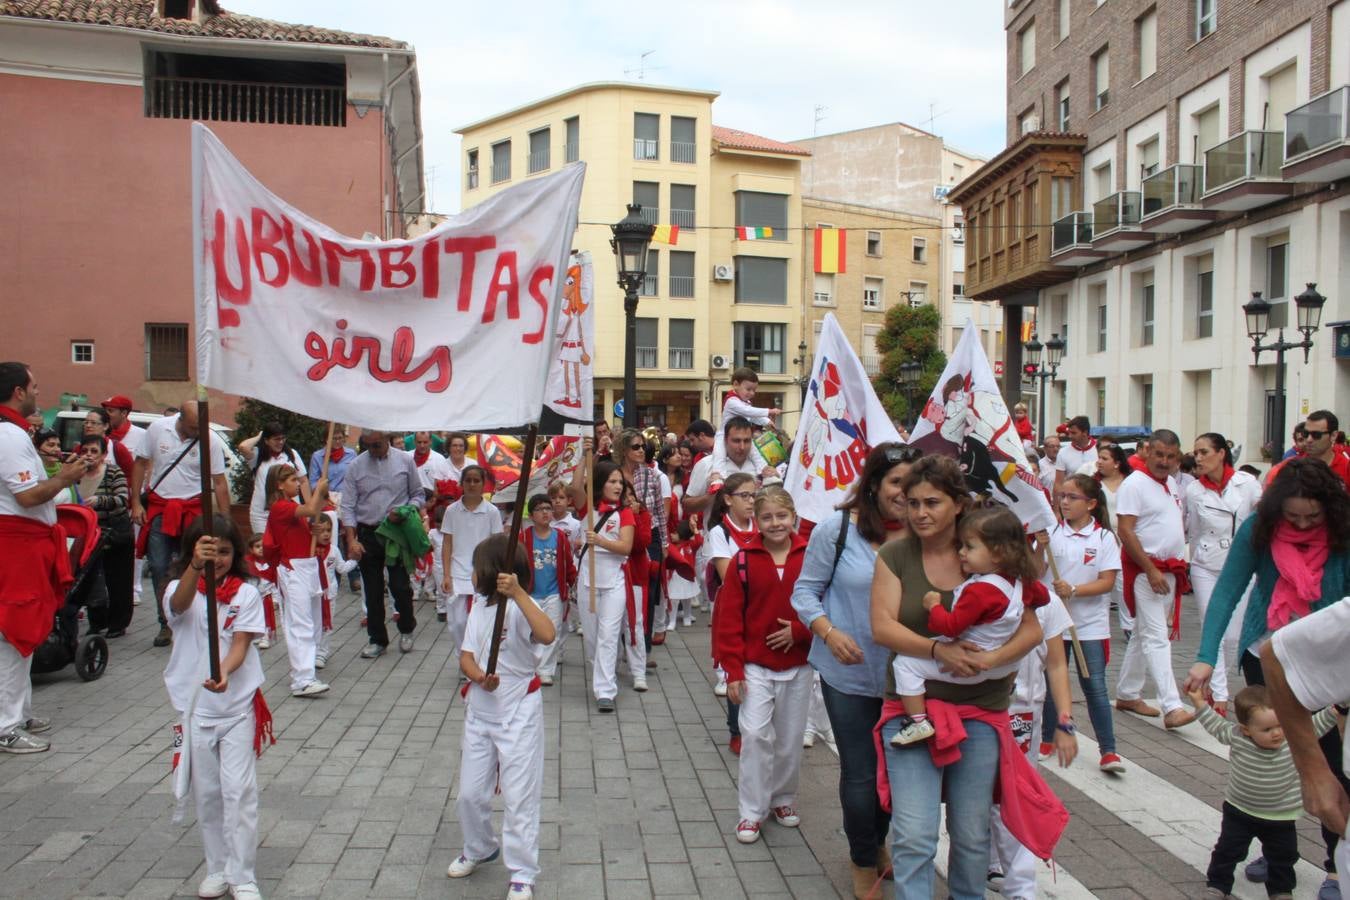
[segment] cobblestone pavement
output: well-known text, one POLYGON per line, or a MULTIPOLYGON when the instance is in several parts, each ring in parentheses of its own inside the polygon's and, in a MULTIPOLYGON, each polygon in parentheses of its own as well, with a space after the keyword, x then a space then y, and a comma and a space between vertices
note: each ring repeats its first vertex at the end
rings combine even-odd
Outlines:
MULTIPOLYGON (((762 842, 747 847, 736 843, 736 758, 727 751, 724 709, 711 692, 706 615, 656 650, 649 694, 621 691, 618 715, 600 716, 587 701, 579 638, 570 637, 559 684, 546 693, 547 757, 542 821, 540 897, 577 900, 658 897, 847 897, 847 849, 840 830, 835 757, 823 742, 804 753, 799 831, 766 824, 762 842)), ((498 862, 461 881, 447 880, 444 869, 459 851, 460 835, 453 808, 463 710, 451 669, 451 645, 428 603, 418 603, 417 647, 372 662, 357 658, 364 641, 356 597, 345 592, 335 611, 334 658, 323 674, 333 691, 316 701, 288 695, 284 645, 264 652, 278 741, 259 762, 261 793, 259 876, 265 897, 504 897, 506 872, 498 862)), ((168 651, 151 648, 153 609, 141 605, 129 636, 113 641, 108 672, 99 682, 81 683, 72 670, 35 678, 35 712, 53 718, 52 752, 28 757, 0 756, 0 897, 191 897, 204 871, 196 827, 171 825, 168 777, 170 710, 161 677, 168 651)), ((1098 774, 1086 711, 1079 702, 1075 717, 1086 732, 1081 762, 1050 780, 1074 815, 1057 855, 1057 872, 1043 870, 1042 897, 1197 897, 1216 830, 1227 756, 1193 726, 1173 734, 1132 716, 1116 714, 1120 750, 1131 767, 1121 779, 1098 774)), ((1305 820, 1298 897, 1315 897, 1323 852, 1316 826, 1305 820)), ((1198 632, 1193 611, 1175 657, 1178 675, 1187 668, 1198 632)), ((1261 886, 1239 883, 1237 897, 1263 898, 1261 886)))

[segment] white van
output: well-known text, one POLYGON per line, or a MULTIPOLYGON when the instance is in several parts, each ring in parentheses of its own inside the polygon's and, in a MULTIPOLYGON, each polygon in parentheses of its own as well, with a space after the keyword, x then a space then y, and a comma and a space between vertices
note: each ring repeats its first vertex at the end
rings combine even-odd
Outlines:
MULTIPOLYGON (((89 408, 77 410, 60 410, 52 426, 60 438, 62 447, 68 450, 75 448, 83 434, 83 424, 89 408)), ((213 433, 223 441, 226 460, 227 476, 232 497, 236 497, 233 483, 236 464, 241 462, 241 458, 234 448, 233 429, 213 421, 210 426, 213 433)), ((162 414, 148 412, 132 411, 129 416, 131 423, 144 429, 153 422, 163 417, 162 414)))

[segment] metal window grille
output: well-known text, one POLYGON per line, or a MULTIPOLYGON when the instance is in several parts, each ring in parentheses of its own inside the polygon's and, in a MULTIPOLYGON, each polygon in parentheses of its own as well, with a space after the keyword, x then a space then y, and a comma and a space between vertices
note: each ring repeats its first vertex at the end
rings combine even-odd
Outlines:
POLYGON ((147 78, 145 90, 145 113, 147 117, 274 124, 346 127, 346 92, 345 87, 234 81, 200 78, 173 77, 153 75, 147 78))
POLYGON ((145 328, 145 378, 150 381, 189 381, 188 354, 188 325, 173 323, 146 323, 145 328))

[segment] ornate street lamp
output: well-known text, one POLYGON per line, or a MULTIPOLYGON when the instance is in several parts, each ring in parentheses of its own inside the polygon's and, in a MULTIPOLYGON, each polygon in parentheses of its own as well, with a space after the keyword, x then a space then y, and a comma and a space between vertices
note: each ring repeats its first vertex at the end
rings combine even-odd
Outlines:
POLYGON ((803 336, 797 348, 798 355, 793 361, 798 368, 798 383, 800 391, 800 405, 804 406, 808 383, 806 368, 810 361, 807 356, 808 346, 803 336))
POLYGON ((627 204, 627 217, 611 226, 613 236, 610 243, 616 257, 619 287, 624 291, 625 331, 624 382, 623 393, 623 424, 625 428, 637 428, 638 421, 636 395, 636 315, 638 304, 638 292, 646 275, 648 250, 655 227, 642 219, 640 204, 627 204))
POLYGON ((1056 333, 1042 346, 1037 334, 1033 333, 1032 338, 1024 344, 1026 362, 1023 368, 1025 376, 1040 380, 1038 401, 1039 435, 1043 440, 1046 429, 1046 381, 1056 377, 1058 368, 1061 363, 1066 344, 1056 333), (1046 355, 1046 360, 1042 360, 1043 351, 1046 355))
POLYGON ((1313 346, 1312 335, 1319 329, 1322 310, 1328 300, 1316 290, 1316 283, 1306 283, 1306 290, 1294 298, 1297 314, 1297 329, 1302 335, 1302 341, 1293 342, 1284 340, 1284 327, 1279 328, 1277 340, 1269 345, 1263 342, 1269 330, 1269 321, 1272 305, 1257 292, 1253 292, 1252 300, 1242 306, 1247 330, 1253 342, 1254 359, 1258 365, 1262 351, 1272 351, 1276 353, 1275 418, 1272 459, 1277 460, 1283 457, 1286 420, 1285 354, 1288 350, 1303 349, 1306 364, 1313 346))
POLYGON ((900 364, 900 386, 905 397, 907 409, 911 414, 911 421, 910 426, 911 430, 917 422, 918 411, 914 409, 914 397, 919 387, 923 367, 921 363, 915 360, 910 360, 900 364))

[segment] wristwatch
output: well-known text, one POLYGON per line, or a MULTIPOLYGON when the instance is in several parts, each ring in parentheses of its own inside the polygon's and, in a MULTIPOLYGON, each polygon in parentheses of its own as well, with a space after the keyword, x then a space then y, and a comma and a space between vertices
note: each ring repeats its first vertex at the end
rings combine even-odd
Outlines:
POLYGON ((1059 721, 1055 728, 1072 736, 1076 734, 1076 727, 1071 719, 1059 721))

